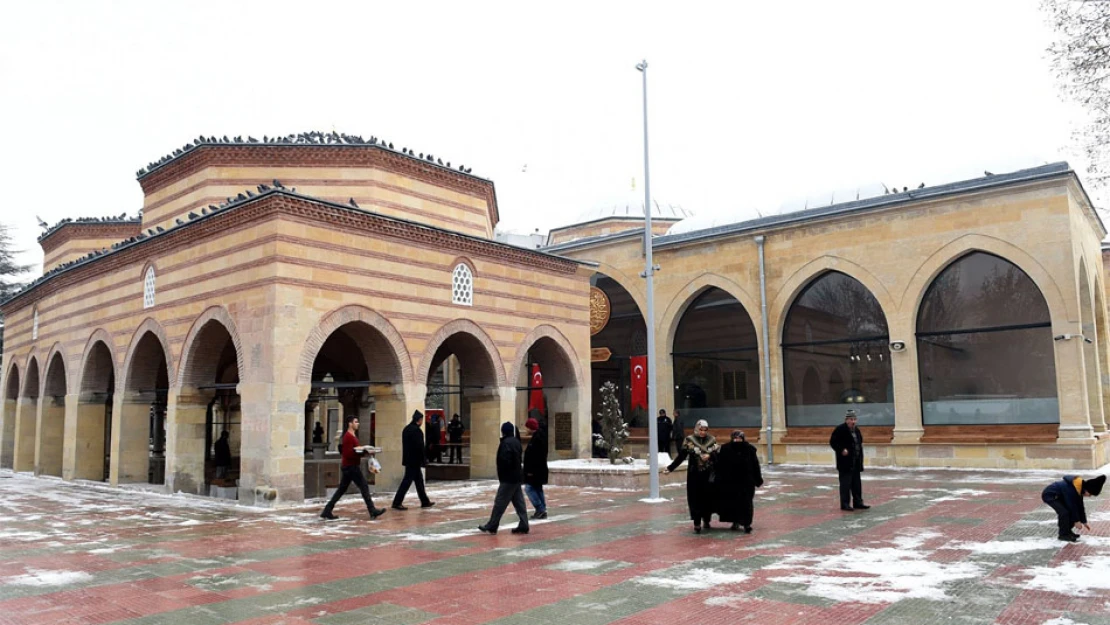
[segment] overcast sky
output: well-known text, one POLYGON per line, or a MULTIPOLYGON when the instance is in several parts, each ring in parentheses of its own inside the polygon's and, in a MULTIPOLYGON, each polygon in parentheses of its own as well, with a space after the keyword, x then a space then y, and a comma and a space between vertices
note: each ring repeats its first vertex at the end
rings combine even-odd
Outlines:
POLYGON ((1053 35, 1035 0, 714 3, 532 2, 125 2, 40 0, 6 5, 0 29, 0 166, 5 190, 0 219, 11 226, 28 263, 41 263, 36 214, 51 224, 64 217, 134 214, 143 203, 135 171, 200 135, 282 135, 316 129, 375 136, 467 166, 495 182, 503 227, 521 232, 564 225, 589 208, 630 195, 633 178, 643 194, 642 77, 633 66, 647 58, 653 198, 703 214, 739 219, 812 194, 879 183, 915 187, 1063 160, 1082 170, 1069 141, 1077 111, 1062 101, 1044 52, 1053 35))

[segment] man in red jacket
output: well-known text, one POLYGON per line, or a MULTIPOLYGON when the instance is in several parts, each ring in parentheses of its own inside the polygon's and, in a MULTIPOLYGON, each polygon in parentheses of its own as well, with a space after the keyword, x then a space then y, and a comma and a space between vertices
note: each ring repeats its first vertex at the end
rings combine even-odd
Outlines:
POLYGON ((338 519, 333 513, 334 506, 345 493, 349 485, 353 483, 359 488, 372 520, 385 513, 385 508, 376 508, 372 501, 368 484, 361 471, 360 462, 361 454, 357 432, 359 425, 359 417, 349 417, 347 421, 347 429, 342 439, 341 446, 341 481, 335 493, 323 510, 320 516, 325 519, 331 520, 338 519))

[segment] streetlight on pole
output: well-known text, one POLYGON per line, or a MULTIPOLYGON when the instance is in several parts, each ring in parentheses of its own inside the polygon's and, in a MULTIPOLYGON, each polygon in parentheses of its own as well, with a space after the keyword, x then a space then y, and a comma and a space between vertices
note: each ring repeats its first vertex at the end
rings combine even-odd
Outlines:
POLYGON ((649 435, 648 439, 650 499, 659 499, 659 462, 657 449, 658 426, 656 417, 657 411, 657 399, 655 377, 656 354, 655 345, 655 329, 653 283, 653 274, 658 268, 653 264, 652 243, 652 210, 650 189, 648 138, 647 81, 647 71, 648 65, 646 59, 636 65, 636 69, 641 72, 643 80, 644 159, 645 199, 644 204, 645 226, 644 235, 645 269, 641 276, 646 279, 646 319, 647 345, 648 425, 649 435))

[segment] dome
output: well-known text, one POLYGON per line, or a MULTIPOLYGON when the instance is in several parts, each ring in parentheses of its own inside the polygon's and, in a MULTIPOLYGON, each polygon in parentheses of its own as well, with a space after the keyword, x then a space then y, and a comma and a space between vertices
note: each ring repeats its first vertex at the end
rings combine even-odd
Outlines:
MULTIPOLYGON (((578 215, 572 224, 578 224, 591 222, 609 218, 644 218, 644 194, 632 192, 624 196, 601 202, 578 215)), ((681 220, 694 215, 692 211, 687 210, 676 204, 672 204, 652 198, 653 209, 652 214, 653 219, 681 220)))

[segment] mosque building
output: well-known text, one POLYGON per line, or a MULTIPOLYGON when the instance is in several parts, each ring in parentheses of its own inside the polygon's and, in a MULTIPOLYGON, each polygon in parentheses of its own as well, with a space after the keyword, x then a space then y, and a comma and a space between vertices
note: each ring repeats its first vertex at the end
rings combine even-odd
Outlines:
POLYGON ((378 489, 391 490, 402 478, 400 433, 414 411, 434 407, 461 414, 467 427, 466 470, 452 477, 493 477, 500 422, 521 423, 541 392, 554 457, 589 457, 600 384, 617 382, 622 409, 643 439, 648 419, 629 365, 645 357, 647 323, 655 328, 657 351, 654 368, 660 406, 681 414, 688 429, 700 418, 719 431, 743 428, 769 461, 828 465, 828 434, 850 408, 858 412, 873 465, 1087 469, 1107 463, 1108 333, 1101 240, 1108 234, 1076 174, 1066 163, 827 204, 746 221, 711 223, 676 205, 652 202, 656 318, 645 320, 643 199, 608 203, 549 233, 540 250, 534 233, 519 247, 494 240, 499 210, 493 183, 434 156, 371 138, 316 132, 277 138, 202 137, 138 172, 145 200, 140 218, 67 219, 43 233, 44 275, 0 305, 5 320, 1 391, 0 467, 75 480, 161 484, 167 491, 235 497, 248 505, 271 506, 304 502, 339 481, 335 439, 345 416, 360 416, 362 440, 381 447, 378 489), (216 467, 213 446, 228 431, 232 465, 216 467))
MULTIPOLYGON (((738 427, 777 463, 830 464, 829 435, 849 409, 856 410, 868 447, 869 465, 1090 469, 1107 463, 1108 342, 1102 240, 1108 234, 1075 172, 1064 162, 1019 171, 934 186, 889 190, 748 220, 683 218, 674 207, 653 202, 654 320, 657 351, 654 363, 659 406, 680 413, 688 433, 696 419, 705 419, 720 436, 738 427)), ((622 386, 622 409, 644 437, 648 418, 629 363, 646 355, 643 196, 635 207, 600 212, 551 232, 545 252, 596 264, 592 284, 592 389, 609 380, 622 386)))
POLYGON ((492 235, 499 218, 494 184, 440 158, 372 138, 316 132, 279 138, 202 137, 137 173, 145 197, 140 218, 63 220, 39 238, 45 255, 44 275, 4 302, 3 413, 0 431, 0 466, 73 480, 163 484, 167 491, 235 497, 247 504, 268 506, 303 502, 339 480, 334 439, 346 414, 361 417, 360 437, 383 448, 378 488, 391 489, 402 478, 400 433, 414 411, 426 409, 430 394, 449 394, 468 425, 467 476, 493 477, 500 422, 524 420, 534 366, 542 370, 554 457, 589 454, 589 280, 594 268, 588 263, 495 242, 492 235), (215 467, 214 444, 227 430, 232 466, 215 467))

